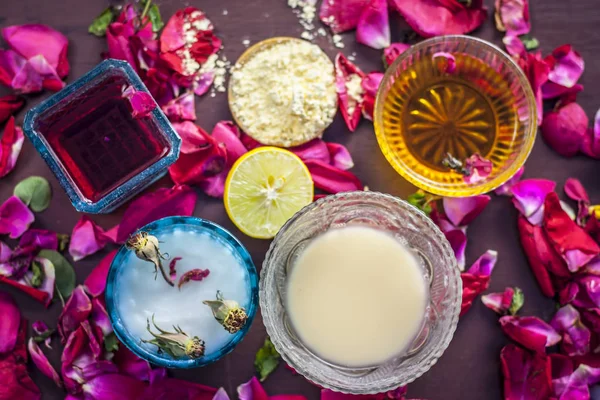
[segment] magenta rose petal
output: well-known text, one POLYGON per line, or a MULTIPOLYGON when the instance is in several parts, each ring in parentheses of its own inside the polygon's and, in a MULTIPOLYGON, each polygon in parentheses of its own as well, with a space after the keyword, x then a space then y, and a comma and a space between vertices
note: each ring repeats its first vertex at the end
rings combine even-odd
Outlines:
POLYGON ((147 386, 146 390, 138 400, 174 399, 212 400, 217 391, 216 388, 182 380, 171 378, 164 378, 153 382, 151 385, 147 386))
POLYGON ((195 97, 193 92, 185 92, 178 97, 171 100, 165 105, 161 107, 163 111, 170 121, 183 121, 187 120, 192 121, 196 120, 195 105, 194 101, 195 97))
POLYGON ((34 220, 35 219, 33 214, 25 204, 16 196, 10 196, 0 207, 0 234, 9 234, 9 237, 14 239, 20 237, 29 227, 34 220))
POLYGON ((51 344, 53 329, 50 333, 50 329, 49 328, 44 321, 38 320, 39 321, 34 321, 32 324, 32 328, 35 334, 38 336, 46 337, 44 341, 46 348, 51 349, 51 344))
POLYGON ((514 37, 529 33, 531 28, 528 0, 496 0, 496 24, 498 29, 507 33, 507 35, 516 36, 514 37))
POLYGON ((0 83, 14 90, 15 92, 23 94, 38 92, 42 90, 43 83, 43 79, 28 62, 27 60, 12 50, 4 50, 0 49, 0 83))
POLYGON ((483 157, 477 153, 475 153, 465 160, 465 165, 464 167, 467 172, 464 176, 465 183, 470 184, 476 184, 480 182, 485 180, 492 172, 493 165, 491 161, 483 157))
POLYGON ((193 213, 198 195, 189 187, 184 185, 171 188, 162 188, 150 193, 147 193, 139 197, 130 203, 123 216, 118 230, 117 239, 117 243, 123 243, 134 231, 151 222, 169 216, 189 216, 193 213))
POLYGON ((33 246, 38 249, 42 249, 57 250, 58 246, 58 236, 56 232, 46 230, 38 229, 30 229, 21 236, 19 243, 19 247, 22 248, 29 246, 33 246))
POLYGON ((151 95, 143 91, 137 91, 133 86, 129 86, 124 89, 122 96, 127 99, 128 99, 131 106, 133 118, 137 119, 142 118, 149 116, 152 111, 158 106, 151 95))
POLYGON ((389 46, 391 42, 391 38, 388 13, 388 5, 387 0, 371 0, 370 4, 362 11, 357 25, 356 36, 357 42, 364 44, 375 49, 383 49, 389 46))
POLYGON ((0 177, 4 177, 13 170, 22 148, 24 137, 22 129, 16 126, 15 123, 14 117, 10 117, 4 129, 4 133, 0 139, 0 177))
POLYGON ((183 258, 181 257, 176 257, 172 258, 169 264, 169 269, 170 279, 173 281, 175 281, 177 276, 176 267, 177 262, 183 258))
POLYGON ((552 382, 555 394, 561 399, 571 399, 575 400, 584 399, 590 399, 589 387, 599 382, 600 380, 600 368, 594 368, 584 364, 580 364, 574 372, 570 374, 557 379, 553 379, 552 382))
POLYGON ((461 273, 461 278, 463 287, 462 294, 461 310, 459 316, 462 316, 469 310, 477 296, 488 288, 490 281, 490 275, 471 274, 473 273, 461 273))
POLYGON ((580 314, 572 305, 566 305, 559 309, 551 322, 551 326, 562 336, 561 349, 563 353, 569 356, 574 356, 587 354, 590 350, 591 331, 581 322, 580 314))
POLYGON ((556 251, 565 260, 570 271, 575 272, 590 261, 600 254, 600 248, 596 242, 588 235, 586 231, 575 223, 562 208, 558 197, 555 193, 551 193, 546 197, 544 209, 543 228, 547 235, 550 242, 556 251))
POLYGON ((43 88, 49 90, 53 91, 57 91, 61 89, 65 86, 65 82, 61 80, 56 71, 48 62, 43 56, 39 55, 33 57, 28 60, 28 63, 42 79, 42 84, 43 88))
POLYGON ((359 179, 353 174, 317 160, 307 160, 305 163, 311 175, 316 187, 329 193, 336 193, 341 192, 363 190, 363 186, 359 179))
POLYGON ((256 377, 252 377, 251 380, 245 383, 238 386, 237 391, 240 400, 268 400, 268 397, 262 386, 256 377))
POLYGON ((501 351, 500 357, 504 379, 504 398, 508 400, 539 400, 551 398, 552 392, 552 388, 551 365, 548 357, 544 354, 530 352, 513 344, 508 344, 501 351))
POLYGON ((512 200, 515 207, 528 219, 531 224, 540 225, 543 217, 543 209, 544 201, 547 195, 555 190, 556 183, 552 181, 543 179, 527 179, 516 183, 512 186, 513 200, 512 200))
POLYGON ((79 285, 73 291, 70 297, 66 303, 58 319, 58 330, 64 343, 73 331, 77 329, 83 321, 86 321, 92 312, 92 304, 89 298, 85 292, 83 286, 79 285))
POLYGON ((201 281, 210 275, 210 269, 197 269, 193 269, 186 272, 181 276, 178 282, 177 287, 180 289, 185 284, 191 281, 201 281))
POLYGON ((544 353, 546 348, 554 345, 561 341, 561 337, 555 329, 547 323, 536 317, 527 317, 505 316, 500 318, 500 322, 503 332, 514 341, 529 349, 540 353, 544 353))
POLYGON ((78 261, 89 255, 93 254, 102 249, 109 243, 113 242, 103 229, 85 215, 82 216, 73 229, 71 236, 69 247, 69 253, 73 258, 74 261, 78 261))
POLYGON ((372 72, 363 77, 361 82, 361 86, 363 91, 362 114, 367 119, 372 121, 374 112, 375 102, 377 92, 384 75, 383 73, 376 72, 372 72))
POLYGON ((369 4, 371 0, 348 0, 346 1, 323 1, 320 8, 319 17, 324 24, 329 26, 334 33, 339 33, 353 29, 357 27, 363 11, 369 4))
POLYGON ((443 52, 437 52, 432 55, 432 59, 434 63, 439 67, 440 72, 450 74, 454 73, 456 69, 456 62, 454 57, 451 53, 443 52), (442 60, 440 65, 438 60, 442 60))
POLYGON ((484 305, 495 312, 501 315, 507 314, 511 308, 516 291, 511 287, 507 287, 504 292, 490 293, 481 297, 481 299, 484 305))
POLYGON ((317 160, 329 164, 331 163, 331 156, 328 148, 328 144, 321 139, 317 138, 312 140, 309 142, 302 145, 289 148, 290 151, 297 155, 300 159, 304 161, 311 160, 317 160))
POLYGON ((559 154, 568 157, 576 155, 579 151, 584 141, 588 131, 588 126, 589 120, 584 110, 576 103, 570 103, 556 110, 545 114, 543 122, 541 126, 542 132, 542 136, 547 144, 555 151, 559 154))
POLYGON ((571 45, 564 45, 555 49, 547 59, 552 68, 549 74, 549 81, 556 83, 567 88, 571 88, 575 85, 582 75, 585 67, 584 61, 580 54, 574 50, 571 45))
POLYGON ((522 176, 525 171, 525 167, 523 165, 510 179, 501 186, 493 192, 497 195, 508 196, 512 196, 512 187, 518 182, 519 182, 522 176))
POLYGON ((228 175, 229 168, 214 176, 205 179, 198 185, 204 192, 206 194, 212 197, 218 198, 222 198, 224 194, 224 188, 226 179, 228 175))
POLYGON ((100 298, 93 298, 92 301, 92 308, 90 316, 90 320, 93 325, 101 329, 104 336, 106 336, 113 332, 113 329, 110 321, 109 316, 104 303, 100 298))
POLYGON ((46 376, 54 381, 58 387, 63 387, 62 381, 59 375, 53 367, 36 342, 31 337, 28 342, 28 350, 32 360, 38 369, 46 376))
POLYGON ((218 390, 215 394, 212 400, 230 400, 230 399, 227 393, 223 387, 222 387, 218 389, 218 390))
POLYGON ((424 1, 404 0, 392 0, 389 4, 393 7, 403 16, 412 29, 425 38, 442 35, 469 33, 479 27, 487 18, 487 9, 483 6, 483 2, 479 0, 472 1, 469 6, 454 0, 445 1, 431 0, 424 1))
POLYGON ((116 352, 112 361, 117 365, 119 372, 143 381, 149 381, 152 370, 148 362, 138 357, 124 346, 119 346, 119 348, 116 352))
POLYGON ((473 274, 481 275, 486 276, 490 276, 494 268, 497 261, 497 257, 498 253, 493 250, 487 250, 484 254, 477 259, 469 269, 467 272, 473 274))
POLYGON ((386 68, 390 66, 394 62, 396 58, 411 47, 411 44, 399 43, 391 43, 388 47, 384 49, 384 54, 383 58, 386 68))
POLYGON ((221 121, 216 124, 211 133, 211 136, 217 141, 225 146, 227 157, 227 165, 229 166, 233 165, 236 160, 248 151, 241 139, 241 133, 238 127, 232 121, 221 121))
POLYGON ((2 29, 2 35, 4 39, 11 48, 27 59, 40 55, 44 57, 52 68, 56 71, 60 78, 64 78, 69 73, 69 65, 67 59, 67 55, 68 39, 61 33, 45 25, 39 24, 24 24, 26 25, 9 26, 2 29))
POLYGON ((366 75, 360 69, 346 58, 342 53, 338 53, 335 59, 336 89, 338 96, 340 108, 348 129, 353 132, 356 128, 360 120, 363 97, 362 81, 366 75))
POLYGON ((86 291, 90 296, 95 297, 99 296, 104 293, 107 278, 111 263, 115 256, 118 250, 113 250, 103 258, 97 266, 91 272, 86 279, 84 283, 84 287, 86 291))
POLYGON ((491 199, 489 195, 478 195, 474 196, 461 198, 455 198, 445 197, 443 200, 444 211, 449 220, 456 226, 462 226, 470 224, 483 210, 487 205, 491 199))
POLYGON ((92 398, 96 400, 128 400, 140 398, 146 387, 145 383, 134 378, 128 376, 117 374, 103 374, 96 377, 82 385, 82 389, 87 398, 92 398))
POLYGON ((467 237, 464 231, 459 229, 456 229, 444 232, 446 238, 449 242, 454 252, 457 262, 459 268, 462 272, 465 267, 465 254, 467 241, 467 237))
POLYGON ((507 34, 502 40, 506 48, 507 53, 512 56, 516 56, 523 55, 527 53, 525 46, 520 38, 516 36, 507 34))
POLYGON ((353 160, 348 149, 344 146, 340 144, 331 142, 327 142, 326 145, 331 159, 330 163, 336 168, 344 170, 348 170, 354 166, 353 160))
POLYGON ((548 80, 548 75, 550 71, 550 67, 546 61, 542 59, 540 52, 530 53, 524 52, 521 54, 514 54, 513 56, 527 77, 535 96, 538 118, 538 126, 541 125, 544 118, 543 107, 542 87, 548 80))
POLYGON ((544 100, 548 99, 561 98, 569 98, 575 96, 583 90, 584 86, 580 84, 575 84, 572 88, 567 88, 561 85, 557 84, 553 82, 548 81, 541 86, 542 96, 544 100))
POLYGON ((2 324, 0 324, 0 355, 11 352, 16 345, 21 321, 21 316, 16 304, 13 299, 8 293, 0 292, 0 314, 2 317, 2 324))

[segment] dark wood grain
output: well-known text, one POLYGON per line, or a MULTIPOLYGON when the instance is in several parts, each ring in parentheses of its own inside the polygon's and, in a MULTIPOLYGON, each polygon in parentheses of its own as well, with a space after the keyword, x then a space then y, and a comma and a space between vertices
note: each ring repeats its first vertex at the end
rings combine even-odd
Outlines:
MULTIPOLYGON (((502 383, 499 364, 499 351, 507 341, 499 329, 496 316, 476 301, 471 311, 461 319, 453 341, 441 359, 428 373, 409 386, 410 397, 433 399, 492 400, 502 399, 502 383)), ((530 0, 534 36, 540 40, 544 54, 564 43, 572 43, 586 60, 586 70, 582 82, 587 89, 579 96, 580 103, 592 118, 600 103, 600 14, 597 10, 597 0, 530 0)), ((491 290, 499 291, 510 285, 521 287, 527 295, 523 313, 550 317, 555 309, 552 301, 542 297, 520 248, 516 228, 516 213, 507 198, 495 198, 480 217, 469 227, 467 259, 470 263, 488 248, 499 251, 499 260, 492 279, 491 290)), ((244 51, 243 39, 254 42, 274 36, 299 36, 301 29, 285 0, 194 0, 188 1, 158 0, 163 16, 168 17, 183 5, 193 5, 207 12, 224 43, 226 56, 233 61, 244 51)), ((72 70, 67 81, 72 82, 100 61, 100 53, 106 49, 105 40, 87 34, 88 23, 108 4, 106 0, 5 0, 0 2, 0 26, 28 23, 45 23, 61 31, 70 39, 69 58, 72 70)), ((371 189, 403 197, 415 190, 388 165, 378 148, 371 123, 364 120, 354 134, 348 133, 340 115, 326 133, 325 139, 343 143, 350 149, 356 164, 354 171, 371 189)), ((15 183, 33 174, 47 177, 55 190, 51 208, 36 216, 35 227, 69 233, 80 216, 72 207, 58 183, 27 140, 15 171, 0 181, 0 202, 10 196, 15 183)), ((260 316, 255 321, 246 339, 229 355, 212 366, 201 369, 169 372, 172 376, 215 386, 223 386, 234 399, 235 388, 253 375, 253 357, 266 335, 260 316)), ((562 158, 553 153, 539 137, 527 165, 525 176, 555 179, 560 187, 569 176, 577 176, 588 189, 593 200, 600 201, 600 187, 597 176, 598 162, 584 157, 562 158)), ((227 218, 221 201, 201 195, 194 215, 215 221, 235 233, 249 249, 259 269, 269 242, 248 238, 236 229, 227 218)), ((310 399, 319 399, 319 389, 281 366, 264 384, 269 394, 298 393, 310 399)), ((224 94, 213 98, 206 96, 197 100, 198 124, 209 131, 218 120, 231 118, 224 94)), ((23 294, 4 286, 0 289, 12 293, 26 318, 31 321, 42 319, 54 327, 61 308, 57 303, 47 310, 23 294)), ((356 53, 356 62, 366 71, 381 70, 380 52, 355 43, 352 33, 344 35, 345 54, 356 53)), ((32 375, 47 400, 64 399, 63 392, 31 366, 32 375)), ((76 264, 77 279, 80 284, 105 253, 91 256, 76 264)), ((498 44, 502 36, 494 29, 492 15, 475 35, 498 44)), ((104 227, 110 227, 119 221, 122 209, 113 214, 93 217, 104 227)), ((332 58, 338 50, 324 39, 319 43, 332 58)), ((60 347, 57 342, 50 359, 59 369, 60 347)), ((49 94, 45 94, 28 99, 28 108, 49 94)), ((156 186, 166 186, 170 183, 165 179, 156 186)), ((486 0, 491 11, 494 1, 486 0)))

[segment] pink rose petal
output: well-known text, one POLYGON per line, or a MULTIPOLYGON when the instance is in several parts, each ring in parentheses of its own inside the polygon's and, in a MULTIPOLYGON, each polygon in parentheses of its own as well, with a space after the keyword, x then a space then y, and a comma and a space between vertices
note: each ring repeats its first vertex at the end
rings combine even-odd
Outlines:
POLYGON ((99 298, 93 298, 92 301, 92 310, 90 316, 90 320, 93 326, 100 328, 104 336, 106 336, 113 332, 113 330, 106 307, 103 301, 99 298))
POLYGON ((383 78, 383 73, 376 72, 372 72, 363 77, 361 82, 361 86, 363 90, 362 115, 366 118, 372 121, 374 112, 375 102, 376 97, 378 89, 383 78))
POLYGON ((340 144, 331 142, 327 142, 326 145, 331 159, 330 164, 336 168, 344 170, 348 170, 354 166, 353 160, 347 148, 340 144))
POLYGON ((230 166, 240 157, 248 151, 241 139, 241 132, 237 126, 231 121, 221 121, 216 124, 211 133, 211 136, 217 141, 225 146, 227 157, 227 165, 230 166))
POLYGON ((69 71, 69 65, 67 59, 67 55, 68 39, 61 33, 45 25, 39 24, 27 24, 23 25, 10 26, 3 28, 1 32, 4 39, 11 48, 27 59, 40 55, 44 57, 52 68, 55 69, 59 77, 63 78, 67 76, 69 71))
POLYGON ((513 205, 528 219, 531 224, 540 225, 543 217, 543 209, 544 201, 547 195, 554 191, 556 185, 553 181, 542 179, 528 179, 516 183, 512 186, 513 200, 513 205))
POLYGON ((476 196, 461 198, 453 198, 445 197, 443 200, 443 205, 445 213, 449 220, 456 226, 462 226, 470 224, 483 210, 487 205, 491 199, 489 195, 478 195, 476 196))
POLYGON ((228 175, 229 169, 227 169, 214 176, 209 177, 203 180, 198 186, 209 196, 217 198, 222 198, 224 194, 224 187, 226 179, 228 175))
POLYGON ((508 196, 512 196, 512 187, 518 182, 519 182, 522 176, 525 171, 525 166, 522 166, 510 179, 501 186, 494 191, 495 195, 508 196))
POLYGON ((80 285, 75 288, 67 302, 58 319, 58 331, 64 343, 73 331, 77 330, 81 323, 87 320, 92 311, 92 304, 85 292, 83 286, 80 285))
POLYGON ((484 305, 495 312, 501 315, 507 314, 510 307, 513 301, 513 297, 515 293, 514 289, 510 287, 507 287, 504 292, 494 293, 490 293, 481 297, 481 299, 484 305))
POLYGON ((208 92, 212 85, 214 81, 215 77, 215 73, 213 71, 209 71, 204 73, 201 73, 195 82, 194 92, 197 96, 201 96, 208 92))
POLYGON ((2 124, 6 121, 15 113, 23 107, 24 103, 24 99, 15 95, 7 95, 0 98, 0 124, 2 124))
POLYGON ((371 0, 370 4, 363 10, 360 16, 356 32, 356 36, 357 42, 364 44, 375 49, 382 49, 388 47, 391 42, 391 38, 388 13, 388 5, 387 0, 371 0))
POLYGON ((43 83, 43 79, 28 62, 27 60, 12 50, 4 50, 0 49, 0 83, 22 94, 38 92, 42 90, 43 83))
POLYGON ((82 216, 73 229, 69 246, 69 253, 73 258, 74 261, 78 261, 89 255, 93 254, 102 249, 109 243, 114 242, 101 227, 85 215, 82 216))
POLYGON ((493 165, 491 161, 482 157, 482 156, 477 153, 475 153, 465 160, 464 169, 468 173, 464 175, 464 179, 465 183, 470 184, 476 184, 483 181, 492 173, 493 165))
POLYGON ((471 274, 487 276, 490 276, 492 272, 497 261, 497 257, 498 253, 493 250, 487 250, 484 254, 477 259, 469 269, 467 272, 471 274))
POLYGON ((459 229, 456 229, 444 232, 446 238, 449 242, 454 252, 459 268, 462 272, 465 268, 465 253, 466 249, 467 239, 465 232, 459 229))
POLYGON ((223 387, 220 387, 212 399, 213 400, 230 400, 229 396, 228 395, 223 387))
POLYGON ((111 58, 127 61, 138 73, 139 71, 135 58, 130 45, 130 39, 134 34, 134 29, 133 24, 126 24, 119 22, 113 22, 108 27, 106 31, 107 44, 108 48, 108 56, 111 58))
POLYGON ((49 90, 53 91, 57 91, 61 89, 65 86, 65 82, 62 81, 54 69, 43 56, 39 55, 31 58, 28 61, 29 64, 37 74, 41 77, 42 81, 43 88, 49 90))
POLYGON ((536 317, 504 316, 500 318, 500 322, 503 332, 514 341, 531 350, 541 353, 545 353, 545 348, 555 345, 561 340, 561 336, 557 333, 553 327, 536 317))
POLYGON ((518 36, 529 33, 531 28, 529 10, 528 0, 496 0, 495 4, 496 16, 495 14, 497 28, 502 31, 506 31, 507 35, 518 36))
POLYGON ((194 99, 195 101, 194 92, 185 92, 178 97, 171 100, 166 105, 162 106, 162 110, 169 119, 169 120, 174 122, 179 121, 191 120, 192 121, 196 120, 195 106, 194 99))
POLYGON ((319 14, 319 17, 322 22, 330 27, 333 33, 339 33, 353 29, 357 27, 363 11, 368 7, 370 0, 328 0, 322 2, 319 14))
POLYGON ((500 355, 504 380, 504 398, 507 400, 541 400, 550 399, 552 394, 551 375, 551 365, 548 357, 544 354, 530 352, 513 344, 508 344, 502 350, 500 355))
POLYGON ((524 44, 520 38, 516 36, 507 34, 502 40, 506 48, 507 53, 512 56, 516 56, 525 55, 526 58, 527 51, 524 44))
POLYGON ((0 314, 2 317, 2 322, 0 325, 0 355, 8 353, 12 351, 16 345, 21 321, 21 316, 18 308, 12 297, 8 293, 0 292, 0 314))
POLYGON ((19 243, 19 248, 24 248, 28 246, 33 246, 38 249, 58 250, 58 237, 56 232, 46 230, 38 229, 30 229, 21 236, 19 243))
POLYGON ((28 229, 30 225, 35 219, 33 214, 25 204, 16 196, 10 196, 0 207, 0 234, 9 234, 9 237, 14 239, 20 237, 28 229))
POLYGON ((157 106, 156 102, 154 100, 150 94, 143 91, 137 91, 133 86, 129 86, 123 90, 122 96, 127 99, 128 99, 131 106, 133 118, 137 119, 141 118, 148 117, 151 113, 157 106))
POLYGON ((575 308, 570 305, 566 305, 558 310, 551 322, 551 326, 562 336, 561 351, 568 356, 584 355, 590 351, 590 343, 591 335, 590 331, 581 321, 579 312, 575 308))
POLYGON ((432 55, 432 60, 437 66, 441 73, 445 73, 450 74, 454 73, 456 69, 456 64, 454 56, 450 53, 444 52, 437 52, 432 55), (440 62, 435 59, 443 60, 440 62))
POLYGON ((583 74, 585 64, 583 59, 579 53, 574 50, 571 45, 564 45, 555 49, 550 56, 547 57, 547 61, 552 67, 548 77, 549 81, 565 87, 570 88, 574 86, 583 74))
POLYGON ((63 387, 62 381, 59 375, 51 364, 38 345, 31 337, 28 342, 28 350, 30 355, 33 362, 40 371, 43 374, 54 381, 58 387, 63 387))
POLYGON ((189 216, 193 213, 198 195, 189 187, 184 185, 171 188, 162 188, 150 193, 147 193, 139 197, 130 203, 123 216, 118 230, 117 239, 117 243, 123 243, 134 231, 151 222, 169 216, 189 216))
POLYGON ((13 170, 15 166, 23 145, 24 137, 22 129, 19 127, 15 126, 14 117, 10 117, 4 129, 4 132, 0 141, 0 178, 5 176, 13 170))
POLYGON ((559 154, 568 157, 574 156, 580 150, 588 131, 588 118, 584 110, 576 103, 570 103, 559 109, 545 114, 543 123, 541 127, 542 131, 542 136, 548 145, 559 154))
POLYGON ((396 59, 400 55, 411 47, 411 45, 403 43, 391 43, 384 51, 384 55, 383 57, 384 65, 387 69, 396 59))
POLYGON ((305 163, 311 174, 313 180, 316 187, 329 193, 334 193, 350 191, 363 190, 363 186, 359 179, 355 175, 348 171, 345 171, 320 161, 314 160, 307 160, 305 163))
POLYGON ((309 142, 299 146, 293 147, 289 149, 291 151, 299 157, 304 161, 311 160, 315 160, 320 161, 324 163, 331 164, 331 156, 328 148, 328 144, 321 139, 316 138, 309 142))
POLYGON ((362 95, 358 90, 363 91, 362 86, 362 81, 366 75, 359 68, 348 60, 342 53, 338 53, 335 60, 336 88, 338 95, 340 108, 345 121, 350 131, 354 131, 359 123, 361 115, 362 95), (355 81, 359 82, 361 86, 357 90, 355 81))
POLYGON ((552 382, 555 394, 561 399, 569 400, 570 399, 576 400, 583 399, 590 399, 589 387, 596 384, 600 381, 600 368, 595 368, 582 364, 571 374, 558 379, 553 379, 552 382))
POLYGON ((295 395, 286 395, 268 396, 260 383, 256 377, 252 377, 250 381, 240 385, 237 389, 239 400, 268 400, 270 399, 275 400, 306 400, 305 396, 295 395))
POLYGON ((97 266, 91 272, 86 279, 84 283, 84 287, 86 291, 90 296, 95 297, 99 296, 104 293, 107 278, 111 263, 115 256, 118 250, 113 250, 103 258, 97 266))
POLYGON ((419 1, 409 0, 392 0, 389 4, 393 7, 403 16, 412 29, 425 38, 442 35, 457 34, 463 34, 468 33, 478 28, 487 18, 487 11, 480 0, 474 0, 469 7, 456 0, 423 0, 419 1))

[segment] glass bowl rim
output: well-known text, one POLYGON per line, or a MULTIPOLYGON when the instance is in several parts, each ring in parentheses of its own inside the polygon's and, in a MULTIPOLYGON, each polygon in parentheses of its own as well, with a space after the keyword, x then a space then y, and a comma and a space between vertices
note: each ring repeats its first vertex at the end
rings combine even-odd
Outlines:
POLYGON ((137 356, 159 367, 184 369, 195 368, 208 365, 218 360, 231 352, 244 338, 253 322, 258 306, 258 275, 255 266, 249 253, 242 243, 226 229, 215 223, 202 218, 190 216, 173 216, 160 219, 147 224, 134 232, 149 230, 177 225, 190 225, 204 229, 224 240, 236 251, 241 258, 250 278, 250 306, 246 309, 248 317, 247 322, 241 330, 231 336, 233 337, 226 346, 206 356, 195 359, 169 359, 161 357, 157 353, 149 351, 138 344, 138 340, 128 333, 116 307, 114 291, 116 283, 117 272, 121 267, 123 259, 129 252, 124 245, 119 249, 112 261, 108 272, 105 295, 107 311, 115 334, 119 340, 124 345, 137 356))
POLYGON ((383 144, 387 143, 383 129, 383 119, 384 89, 390 82, 404 60, 418 52, 439 43, 443 43, 447 41, 466 42, 474 43, 485 48, 499 57, 502 64, 506 65, 517 77, 527 103, 529 125, 523 145, 519 148, 519 155, 508 168, 489 181, 459 189, 445 188, 435 184, 424 187, 419 178, 413 171, 401 165, 391 156, 384 154, 387 160, 397 173, 414 185, 433 194, 450 197, 468 197, 493 191, 509 180, 525 163, 533 148, 537 134, 538 127, 537 122, 537 107, 535 97, 526 75, 511 56, 494 44, 480 38, 464 35, 445 35, 427 39, 413 45, 397 57, 387 69, 377 91, 374 112, 374 127, 378 144, 381 150, 383 144))
POLYGON ((343 192, 326 196, 317 200, 301 209, 284 224, 273 239, 265 256, 260 273, 259 290, 259 300, 264 326, 275 348, 285 362, 293 368, 306 379, 323 388, 347 394, 374 394, 396 389, 401 386, 409 384, 427 372, 439 359, 449 346, 457 328, 461 308, 462 290, 462 281, 460 277, 460 270, 450 244, 443 233, 425 213, 407 202, 393 195, 374 191, 353 191, 351 192, 343 192), (369 389, 354 390, 332 385, 319 379, 319 374, 302 365, 297 365, 288 355, 289 348, 279 343, 278 339, 272 324, 275 316, 266 311, 266 301, 264 293, 267 290, 265 284, 266 275, 269 268, 267 264, 270 260, 278 244, 278 237, 285 234, 298 219, 307 213, 327 202, 333 202, 338 199, 349 196, 355 199, 365 198, 390 200, 414 215, 418 215, 427 227, 433 230, 434 234, 439 238, 445 253, 451 255, 451 265, 449 271, 456 287, 456 293, 457 300, 447 312, 452 312, 452 318, 449 322, 449 329, 443 332, 443 336, 438 342, 437 346, 410 379, 398 383, 389 381, 386 386, 369 389))

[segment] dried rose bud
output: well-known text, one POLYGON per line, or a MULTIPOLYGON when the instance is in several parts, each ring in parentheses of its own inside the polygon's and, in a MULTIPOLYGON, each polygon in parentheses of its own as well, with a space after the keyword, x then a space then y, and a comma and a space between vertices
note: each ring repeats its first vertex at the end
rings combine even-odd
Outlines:
POLYGON ((142 342, 156 345, 160 351, 163 351, 173 357, 176 358, 187 356, 193 359, 195 359, 203 356, 205 352, 205 342, 196 336, 191 338, 177 326, 173 326, 175 332, 164 331, 156 325, 153 314, 152 323, 159 333, 152 332, 149 319, 147 322, 147 330, 155 338, 151 340, 142 340, 142 342))
POLYGON ((202 302, 210 307, 216 320, 230 333, 235 333, 242 329, 246 323, 248 317, 244 308, 239 305, 240 304, 233 300, 224 300, 221 292, 217 291, 216 296, 216 300, 209 300, 202 302))
POLYGON ((159 269, 165 281, 171 286, 174 286, 174 284, 165 270, 162 264, 162 260, 166 257, 159 251, 159 242, 156 237, 142 231, 133 235, 126 241, 125 245, 127 249, 135 251, 136 256, 142 260, 152 262, 155 267, 155 280, 159 269))

